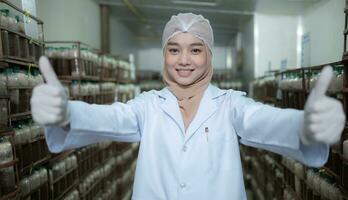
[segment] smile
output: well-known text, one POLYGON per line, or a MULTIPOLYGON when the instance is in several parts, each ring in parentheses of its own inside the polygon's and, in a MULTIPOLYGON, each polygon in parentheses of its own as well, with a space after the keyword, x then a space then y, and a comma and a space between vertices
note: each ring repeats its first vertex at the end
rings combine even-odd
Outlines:
POLYGON ((179 72, 180 71, 191 71, 191 72, 195 70, 193 69, 177 69, 175 70, 179 72))

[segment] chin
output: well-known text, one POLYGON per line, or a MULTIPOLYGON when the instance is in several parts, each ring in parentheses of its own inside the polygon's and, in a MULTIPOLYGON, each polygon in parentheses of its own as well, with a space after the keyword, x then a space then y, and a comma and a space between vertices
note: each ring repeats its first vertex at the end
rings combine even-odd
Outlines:
POLYGON ((192 78, 188 79, 184 79, 180 78, 175 81, 180 85, 186 86, 192 84, 193 82, 194 81, 190 79, 192 78))

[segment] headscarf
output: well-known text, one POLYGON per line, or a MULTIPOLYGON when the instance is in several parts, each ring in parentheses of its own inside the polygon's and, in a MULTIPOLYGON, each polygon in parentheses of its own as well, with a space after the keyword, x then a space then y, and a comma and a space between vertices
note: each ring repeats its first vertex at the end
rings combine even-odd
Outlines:
POLYGON ((164 52, 167 42, 178 33, 189 33, 202 40, 206 46, 207 51, 206 52, 207 60, 204 73, 190 84, 185 86, 178 84, 170 74, 167 67, 164 65, 163 75, 163 79, 164 83, 168 86, 169 90, 176 96, 183 119, 185 128, 186 131, 187 129, 194 118, 199 106, 201 100, 203 96, 204 92, 209 85, 213 74, 213 70, 211 62, 213 43, 213 33, 212 29, 208 20, 201 15, 196 15, 192 13, 180 13, 180 14, 172 16, 170 20, 166 25, 163 33, 162 40, 162 47, 164 52))

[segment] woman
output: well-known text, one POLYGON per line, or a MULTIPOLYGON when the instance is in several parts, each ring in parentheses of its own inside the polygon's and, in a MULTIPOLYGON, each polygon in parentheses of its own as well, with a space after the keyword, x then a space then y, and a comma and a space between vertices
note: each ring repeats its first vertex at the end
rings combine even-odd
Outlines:
POLYGON ((47 127, 45 132, 49 149, 54 153, 106 140, 134 142, 141 141, 136 171, 133 195, 133 200, 169 200, 174 199, 203 200, 246 199, 239 148, 239 143, 272 151, 290 157, 310 166, 321 166, 326 162, 329 150, 328 145, 338 141, 345 121, 342 105, 337 101, 324 95, 330 81, 331 68, 326 68, 306 104, 305 111, 290 109, 281 109, 262 104, 245 97, 245 93, 232 90, 222 90, 210 84, 213 71, 211 62, 213 43, 213 33, 209 22, 200 15, 185 13, 172 17, 165 27, 162 42, 165 64, 163 73, 164 81, 167 87, 159 91, 145 92, 126 104, 117 102, 112 105, 92 105, 76 101, 68 101, 63 89, 46 58, 40 58, 40 70, 48 83, 35 87, 31 101, 33 118, 38 123, 47 127))

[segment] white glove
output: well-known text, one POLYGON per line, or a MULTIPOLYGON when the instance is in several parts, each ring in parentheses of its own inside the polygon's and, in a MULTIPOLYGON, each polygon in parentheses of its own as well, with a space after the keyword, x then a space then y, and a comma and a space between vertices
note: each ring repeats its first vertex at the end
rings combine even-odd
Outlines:
POLYGON ((304 121, 303 130, 299 133, 301 141, 304 144, 323 143, 331 145, 339 141, 344 127, 346 119, 342 104, 337 100, 333 98, 329 97, 325 95, 330 83, 333 76, 333 71, 330 66, 326 66, 321 72, 315 86, 312 90, 309 96, 305 105, 304 114, 304 121))
POLYGON ((34 121, 39 124, 44 126, 47 125, 54 125, 65 126, 69 124, 68 96, 65 91, 62 85, 58 79, 47 58, 47 57, 42 56, 39 61, 39 67, 43 77, 46 81, 46 83, 38 85, 33 89, 33 93, 31 99, 31 110, 34 121))

